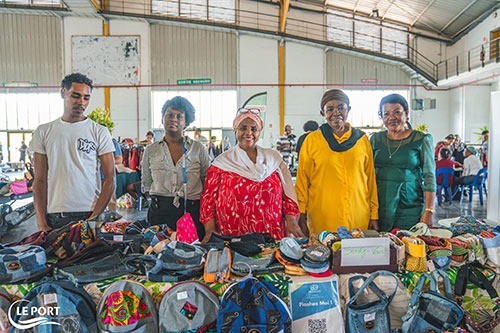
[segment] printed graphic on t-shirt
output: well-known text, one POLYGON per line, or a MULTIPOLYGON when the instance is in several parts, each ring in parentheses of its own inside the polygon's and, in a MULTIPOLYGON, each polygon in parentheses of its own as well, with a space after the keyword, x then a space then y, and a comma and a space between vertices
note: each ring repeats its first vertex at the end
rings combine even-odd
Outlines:
POLYGON ((87 153, 90 153, 91 151, 95 151, 97 147, 96 143, 92 141, 90 141, 86 139, 79 138, 78 141, 78 147, 77 149, 87 153))

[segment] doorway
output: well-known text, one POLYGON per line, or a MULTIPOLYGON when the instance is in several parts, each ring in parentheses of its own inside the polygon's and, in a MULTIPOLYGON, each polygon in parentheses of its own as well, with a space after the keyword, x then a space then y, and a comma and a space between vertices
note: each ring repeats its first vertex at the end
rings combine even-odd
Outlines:
MULTIPOLYGON (((14 132, 8 132, 7 141, 7 157, 4 151, 4 160, 11 162, 20 162, 20 153, 19 149, 21 146, 23 141, 28 147, 32 137, 32 132, 23 132, 18 131, 14 132)), ((28 154, 26 154, 26 161, 29 161, 28 154)))

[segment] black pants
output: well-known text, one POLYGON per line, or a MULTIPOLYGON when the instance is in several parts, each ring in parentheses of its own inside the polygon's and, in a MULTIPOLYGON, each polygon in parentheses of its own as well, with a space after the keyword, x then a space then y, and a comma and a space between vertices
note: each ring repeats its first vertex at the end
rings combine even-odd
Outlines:
POLYGON ((70 223, 71 222, 75 222, 88 219, 93 212, 77 212, 55 213, 47 213, 46 216, 47 223, 52 229, 59 228, 70 223))
MULTIPOLYGON (((180 197, 180 203, 179 207, 175 207, 173 204, 174 197, 168 197, 152 195, 151 198, 151 204, 148 210, 147 218, 150 225, 154 225, 165 224, 173 230, 176 230, 176 222, 184 215, 184 199, 180 197)), ((198 236, 201 241, 205 237, 205 232, 204 225, 199 221, 200 215, 200 200, 187 200, 187 204, 186 211, 190 214, 194 221, 198 236)))

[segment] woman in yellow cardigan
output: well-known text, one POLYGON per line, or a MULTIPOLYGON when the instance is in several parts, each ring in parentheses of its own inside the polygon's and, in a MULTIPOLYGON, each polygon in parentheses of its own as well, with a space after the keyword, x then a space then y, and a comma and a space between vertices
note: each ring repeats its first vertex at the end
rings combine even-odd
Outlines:
POLYGON ((369 229, 378 229, 378 201, 372 149, 368 138, 365 133, 353 127, 346 121, 350 108, 349 97, 342 91, 335 88, 324 93, 321 102, 321 115, 325 117, 327 123, 320 126, 320 130, 310 133, 305 140, 302 146, 300 155, 295 189, 297 193, 301 215, 299 223, 305 233, 315 235, 322 231, 336 231, 338 227, 343 226, 350 230, 354 228, 369 229))

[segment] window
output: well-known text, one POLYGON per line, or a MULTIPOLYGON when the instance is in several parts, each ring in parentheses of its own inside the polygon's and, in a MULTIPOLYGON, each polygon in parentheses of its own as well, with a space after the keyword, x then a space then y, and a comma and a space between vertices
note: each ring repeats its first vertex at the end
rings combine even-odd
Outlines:
POLYGON ((27 93, 21 92, 11 93, 0 92, 0 130, 34 130, 41 124, 51 121, 62 115, 63 111, 63 103, 61 103, 61 97, 59 93, 27 93))
POLYGON ((393 93, 397 93, 408 99, 408 90, 395 91, 393 90, 388 91, 380 90, 343 90, 349 97, 351 105, 351 109, 347 121, 354 127, 362 128, 366 132, 372 132, 366 128, 374 128, 378 131, 382 125, 382 121, 378 116, 378 111, 380 100, 385 96, 393 93))
POLYGON ((178 16, 194 19, 217 21, 232 23, 236 22, 235 0, 152 0, 152 13, 154 14, 178 16))
POLYGON ((204 90, 202 91, 152 91, 152 128, 163 128, 161 116, 161 110, 163 105, 167 100, 177 96, 182 96, 188 99, 193 105, 196 111, 195 116, 195 121, 189 127, 210 128, 232 128, 232 122, 237 110, 237 93, 235 90, 209 91, 204 90))

